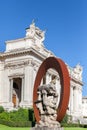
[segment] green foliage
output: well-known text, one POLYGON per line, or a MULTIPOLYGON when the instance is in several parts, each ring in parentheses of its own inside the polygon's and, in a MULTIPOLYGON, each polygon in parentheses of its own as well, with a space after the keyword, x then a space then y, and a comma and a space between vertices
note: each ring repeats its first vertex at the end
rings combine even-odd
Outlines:
POLYGON ((69 116, 66 114, 61 122, 61 124, 67 124, 68 122, 69 116))
MULTIPOLYGON (((32 116, 31 118, 33 119, 30 121, 29 122, 29 117, 28 116, 31 116, 31 115, 29 115, 29 113, 28 109, 25 109, 21 108, 17 111, 5 112, 5 111, 1 113, 0 114, 0 123, 5 125, 19 127, 20 126, 24 127, 23 126, 25 127, 34 125, 32 126, 34 126, 35 122, 32 116)), ((33 109, 32 111, 32 115, 33 117, 34 114, 33 113, 33 109)))
POLYGON ((72 123, 71 122, 72 119, 70 118, 72 117, 66 114, 61 123, 61 126, 64 127, 79 127, 80 126, 79 121, 77 124, 75 123, 76 124, 72 123))
POLYGON ((26 109, 21 108, 17 111, 14 111, 9 113, 10 119, 12 121, 28 121, 28 110, 26 109))
POLYGON ((0 119, 5 120, 10 120, 9 113, 8 112, 4 112, 0 114, 0 119))
POLYGON ((77 127, 75 128, 79 127, 82 128, 80 127, 87 128, 87 124, 80 124, 79 120, 78 119, 78 123, 73 123, 71 122, 72 118, 72 117, 66 114, 61 123, 61 126, 64 127, 71 127, 69 128, 74 127, 72 128, 77 127))
POLYGON ((33 121, 34 122, 35 121, 34 112, 33 108, 30 108, 28 111, 29 116, 27 117, 29 117, 29 121, 33 121))
POLYGON ((80 124, 80 127, 87 128, 87 124, 80 124))
POLYGON ((74 127, 72 128, 76 127, 76 130, 77 130, 77 126, 78 127, 82 128, 80 127, 85 128, 87 128, 87 124, 78 124, 80 123, 76 124, 71 123, 67 124, 63 124, 63 127, 69 127, 67 128, 71 127, 69 128, 74 127))
POLYGON ((78 123, 72 123, 72 117, 66 114, 61 123, 61 126, 64 127, 71 127, 69 128, 74 127, 84 127, 84 125, 81 126, 79 121, 78 119, 78 123))
POLYGON ((20 108, 18 111, 4 112, 0 114, 0 119, 6 120, 9 121, 28 121, 28 111, 29 110, 25 109, 20 108))
POLYGON ((3 106, 0 106, 0 113, 4 112, 4 110, 3 106))
POLYGON ((78 124, 68 123, 64 123, 63 122, 62 127, 80 127, 80 125, 78 124))
POLYGON ((21 121, 16 122, 3 120, 0 119, 0 124, 6 125, 12 127, 28 127, 32 126, 32 122, 28 121, 23 121, 25 122, 21 121))

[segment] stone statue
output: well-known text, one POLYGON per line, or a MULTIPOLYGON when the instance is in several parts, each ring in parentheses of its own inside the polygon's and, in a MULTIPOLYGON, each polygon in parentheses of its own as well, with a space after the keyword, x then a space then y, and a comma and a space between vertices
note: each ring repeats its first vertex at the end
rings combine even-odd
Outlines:
POLYGON ((57 121, 56 120, 57 116, 57 112, 56 110, 57 108, 58 94, 56 90, 55 84, 56 82, 55 78, 54 80, 53 80, 48 84, 43 85, 38 87, 38 92, 37 90, 38 98, 36 102, 35 102, 37 107, 39 110, 40 115, 41 119, 39 123, 39 126, 45 126, 53 128, 54 127, 60 127, 60 123, 57 121))

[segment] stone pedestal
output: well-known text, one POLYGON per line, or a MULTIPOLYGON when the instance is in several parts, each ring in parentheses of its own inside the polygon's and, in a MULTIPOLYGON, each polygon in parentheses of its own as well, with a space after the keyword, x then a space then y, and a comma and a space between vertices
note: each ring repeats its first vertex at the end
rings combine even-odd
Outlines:
POLYGON ((43 126, 44 127, 34 127, 29 129, 32 130, 64 130, 64 128, 63 127, 59 127, 51 128, 43 126))

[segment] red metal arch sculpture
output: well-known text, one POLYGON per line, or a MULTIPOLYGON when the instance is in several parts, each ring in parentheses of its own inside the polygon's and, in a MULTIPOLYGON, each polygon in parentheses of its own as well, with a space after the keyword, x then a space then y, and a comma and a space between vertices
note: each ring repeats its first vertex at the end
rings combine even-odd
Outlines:
POLYGON ((57 109, 57 121, 61 122, 63 118, 65 115, 68 105, 70 93, 70 79, 69 75, 68 70, 65 64, 61 59, 54 57, 50 57, 45 60, 43 62, 40 67, 36 76, 34 87, 33 96, 33 102, 34 112, 37 123, 39 123, 40 119, 39 110, 37 108, 35 103, 34 103, 37 99, 38 98, 37 91, 38 87, 40 84, 43 77, 46 73, 48 69, 52 68, 56 70, 58 73, 60 77, 61 88, 61 92, 59 105, 57 109))

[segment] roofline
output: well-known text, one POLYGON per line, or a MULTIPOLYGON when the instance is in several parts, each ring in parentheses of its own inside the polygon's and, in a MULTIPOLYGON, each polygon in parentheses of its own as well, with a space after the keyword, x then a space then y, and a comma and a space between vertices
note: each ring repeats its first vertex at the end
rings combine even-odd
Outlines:
MULTIPOLYGON (((29 38, 25 37, 24 38, 19 38, 14 40, 7 40, 7 41, 5 41, 5 44, 8 44, 8 43, 14 43, 15 42, 23 41, 29 38)), ((30 38, 29 39, 30 39, 30 38)))

